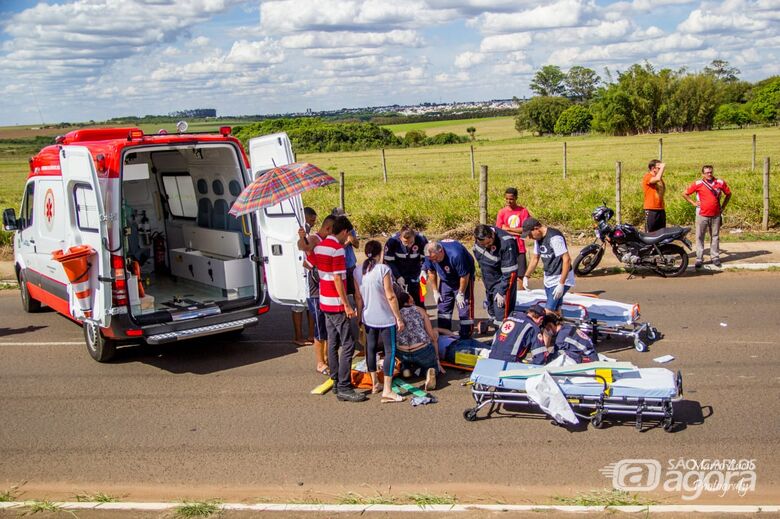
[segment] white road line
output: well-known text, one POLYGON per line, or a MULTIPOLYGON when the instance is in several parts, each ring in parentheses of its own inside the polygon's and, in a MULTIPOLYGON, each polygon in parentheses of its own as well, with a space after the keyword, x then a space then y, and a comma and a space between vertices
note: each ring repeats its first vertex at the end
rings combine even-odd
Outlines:
POLYGON ((50 346, 73 345, 84 345, 84 341, 66 342, 67 341, 51 342, 8 342, 0 341, 0 346, 50 346))
MULTIPOLYGON (((616 511, 631 513, 643 512, 650 513, 754 513, 765 512, 776 513, 780 512, 780 505, 660 505, 616 506, 574 506, 552 505, 495 505, 473 504, 439 505, 349 505, 327 504, 267 504, 225 503, 218 505, 220 509, 228 511, 280 511, 341 513, 392 512, 398 513, 405 512, 468 512, 477 510, 494 511, 554 511, 574 513, 616 511)), ((59 502, 54 504, 62 509, 71 510, 85 509, 159 511, 172 510, 182 506, 181 502, 172 503, 160 502, 119 502, 109 503, 87 502, 59 502)), ((0 509, 26 508, 36 502, 0 502, 0 509)))

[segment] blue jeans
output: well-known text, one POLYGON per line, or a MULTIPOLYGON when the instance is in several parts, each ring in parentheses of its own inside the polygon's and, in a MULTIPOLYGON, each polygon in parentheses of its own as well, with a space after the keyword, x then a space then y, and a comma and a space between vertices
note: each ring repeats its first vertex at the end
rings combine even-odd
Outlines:
POLYGON ((409 368, 418 367, 422 368, 423 372, 430 368, 438 369, 438 361, 435 349, 432 343, 429 343, 425 346, 412 352, 406 352, 399 350, 396 351, 396 356, 401 362, 403 368, 409 368))
MULTIPOLYGON (((557 311, 561 307, 563 300, 563 294, 560 299, 555 299, 553 296, 553 292, 557 286, 552 287, 545 287, 545 291, 547 298, 545 306, 546 309, 552 311, 557 311)), ((564 295, 569 291, 571 287, 565 284, 564 289, 564 295)))
POLYGON ((327 341, 327 331, 325 314, 321 309, 319 305, 319 297, 307 297, 307 303, 310 314, 312 317, 315 325, 313 335, 316 340, 327 341))

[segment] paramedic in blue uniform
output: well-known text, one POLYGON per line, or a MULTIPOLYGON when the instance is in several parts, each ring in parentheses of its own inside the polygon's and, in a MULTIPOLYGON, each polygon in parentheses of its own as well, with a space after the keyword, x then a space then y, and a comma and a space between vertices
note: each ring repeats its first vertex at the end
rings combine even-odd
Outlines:
POLYGON ((486 291, 487 311, 493 324, 497 327, 501 326, 502 322, 514 309, 516 297, 518 265, 518 251, 516 238, 507 232, 488 225, 479 225, 474 229, 475 243, 473 249, 475 259, 479 265, 486 291))
POLYGON ((438 316, 437 327, 450 330, 453 308, 457 307, 460 323, 459 337, 464 338, 470 338, 473 331, 473 318, 474 314, 473 299, 473 283, 475 271, 474 260, 466 248, 456 240, 443 240, 441 241, 431 241, 426 245, 424 250, 426 258, 424 267, 428 273, 428 285, 432 287, 434 298, 437 304, 438 316))
POLYGON ((420 277, 425 259, 424 249, 428 241, 424 235, 416 232, 408 226, 404 226, 400 231, 389 238, 384 247, 384 262, 390 269, 395 280, 405 292, 409 293, 417 306, 424 308, 424 302, 420 296, 420 277))
POLYGON ((525 313, 518 311, 512 312, 501 324, 492 342, 489 358, 501 360, 505 362, 518 362, 524 359, 529 363, 537 365, 545 364, 548 351, 541 327, 546 314, 545 310, 539 305, 532 305, 525 313))
POLYGON ((575 326, 569 323, 565 323, 561 318, 553 314, 545 316, 543 326, 550 335, 554 337, 554 357, 558 354, 565 355, 578 364, 598 361, 598 355, 591 339, 587 334, 575 326))
POLYGON ((548 312, 560 314, 560 310, 564 294, 574 286, 574 275, 571 265, 571 258, 568 251, 565 238, 559 230, 543 225, 535 218, 529 217, 522 223, 522 238, 530 237, 535 240, 532 258, 523 278, 523 288, 529 290, 528 278, 533 272, 538 264, 540 257, 543 263, 544 278, 544 287, 547 298, 545 306, 548 312))

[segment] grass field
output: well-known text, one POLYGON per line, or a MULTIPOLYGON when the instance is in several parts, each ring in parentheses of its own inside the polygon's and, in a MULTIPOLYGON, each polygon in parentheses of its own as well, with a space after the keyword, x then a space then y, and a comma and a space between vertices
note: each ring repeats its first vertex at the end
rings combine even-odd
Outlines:
MULTIPOLYGON (((489 219, 493 219, 503 202, 503 191, 509 185, 520 189, 520 201, 544 222, 572 233, 591 229, 590 211, 604 200, 613 208, 615 203, 615 162, 622 161, 622 216, 624 221, 638 224, 643 221, 641 179, 649 160, 658 157, 659 135, 624 137, 589 136, 568 138, 519 136, 513 128, 513 118, 504 118, 456 121, 429 127, 431 134, 476 126, 478 141, 474 143, 477 177, 481 163, 489 167, 489 219), (562 179, 563 141, 568 147, 568 176, 562 179)), ((301 154, 296 158, 316 164, 338 178, 338 171, 344 171, 346 179, 346 208, 360 232, 374 235, 393 231, 406 222, 433 234, 467 235, 478 221, 478 180, 472 179, 469 144, 386 150, 389 182, 382 182, 381 151, 301 154)), ((735 194, 725 216, 726 229, 758 230, 762 212, 762 163, 765 155, 780 161, 780 128, 775 127, 660 135, 664 143, 664 158, 667 163, 667 211, 669 224, 691 225, 694 218, 693 209, 679 194, 689 183, 698 178, 701 164, 714 163, 716 175, 726 179, 735 194), (751 172, 752 134, 757 134, 758 167, 751 172)), ((18 207, 27 168, 27 159, 34 150, 18 150, 3 144, 0 149, 0 208, 18 207)), ((338 204, 338 185, 333 185, 304 195, 304 201, 322 214, 338 204)), ((771 184, 770 226, 776 228, 780 222, 780 184, 774 177, 771 184)), ((403 125, 405 131, 422 123, 403 125)))
POLYGON ((466 128, 471 127, 476 128, 475 139, 480 140, 495 141, 513 139, 520 139, 520 135, 514 128, 514 117, 498 117, 496 118, 488 118, 425 122, 405 124, 389 125, 383 126, 402 138, 408 131, 415 130, 425 131, 428 136, 433 136, 437 134, 450 132, 464 136, 468 135, 466 128))

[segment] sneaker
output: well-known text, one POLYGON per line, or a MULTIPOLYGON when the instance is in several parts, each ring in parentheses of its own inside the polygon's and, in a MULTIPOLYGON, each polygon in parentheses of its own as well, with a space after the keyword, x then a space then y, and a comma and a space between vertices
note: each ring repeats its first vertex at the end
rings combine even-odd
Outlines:
POLYGON ((695 269, 698 270, 702 269, 703 267, 703 262, 701 261, 696 261, 695 264, 695 269))
POLYGON ((367 400, 366 394, 356 391, 352 388, 351 389, 339 391, 335 391, 336 396, 339 401, 360 402, 367 400))
POLYGON ((722 266, 721 261, 719 260, 713 260, 712 263, 716 268, 721 268, 722 266))
POLYGON ((436 372, 435 368, 428 368, 426 373, 426 377, 424 386, 424 390, 427 391, 432 390, 436 388, 436 372))

